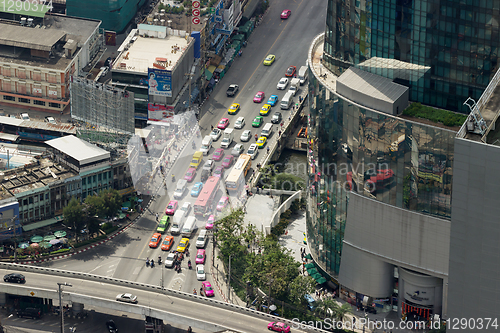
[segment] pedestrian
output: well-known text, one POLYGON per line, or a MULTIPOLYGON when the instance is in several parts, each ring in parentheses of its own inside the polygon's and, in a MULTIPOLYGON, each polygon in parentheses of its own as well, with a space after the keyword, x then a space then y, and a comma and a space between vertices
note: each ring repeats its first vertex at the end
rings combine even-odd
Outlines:
POLYGON ((291 115, 289 115, 288 120, 291 121, 291 115))
POLYGON ((270 149, 271 148, 267 147, 267 154, 269 154, 270 149))
POLYGON ((211 125, 211 129, 213 132, 214 127, 215 126, 211 125))
POLYGON ((279 136, 281 136, 281 130, 279 130, 279 136))
POLYGON ((282 121, 280 125, 282 129, 283 126, 284 124, 282 121))
POLYGON ((158 223, 158 219, 159 215, 160 214, 156 213, 156 220, 158 223))

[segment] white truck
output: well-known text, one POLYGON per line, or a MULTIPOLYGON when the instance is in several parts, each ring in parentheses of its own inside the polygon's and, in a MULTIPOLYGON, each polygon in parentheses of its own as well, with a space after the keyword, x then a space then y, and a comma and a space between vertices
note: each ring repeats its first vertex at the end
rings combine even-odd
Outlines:
POLYGON ((233 134, 234 130, 231 128, 226 128, 223 133, 223 138, 221 142, 221 148, 229 148, 233 140, 233 134))
POLYGON ((293 78, 291 81, 290 87, 288 91, 289 92, 291 92, 293 96, 295 96, 298 90, 300 82, 300 79, 298 78, 293 78))
POLYGON ((213 140, 211 136, 209 135, 208 135, 204 137, 200 150, 203 154, 204 155, 208 155, 209 152, 211 148, 213 140))
POLYGON ((298 74, 298 78, 300 81, 300 85, 303 85, 307 79, 308 73, 308 67, 306 66, 302 66, 299 70, 298 74))

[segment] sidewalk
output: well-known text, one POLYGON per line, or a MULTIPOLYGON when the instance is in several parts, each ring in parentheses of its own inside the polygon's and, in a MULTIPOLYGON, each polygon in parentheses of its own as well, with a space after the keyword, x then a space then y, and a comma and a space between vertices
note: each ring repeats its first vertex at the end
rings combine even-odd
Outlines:
POLYGON ((218 249, 216 249, 215 257, 214 255, 215 260, 212 264, 211 271, 213 280, 216 288, 221 296, 222 300, 226 302, 244 307, 246 306, 246 302, 242 300, 237 296, 231 287, 230 290, 229 301, 228 298, 228 293, 227 274, 224 270, 223 262, 217 257, 218 249))

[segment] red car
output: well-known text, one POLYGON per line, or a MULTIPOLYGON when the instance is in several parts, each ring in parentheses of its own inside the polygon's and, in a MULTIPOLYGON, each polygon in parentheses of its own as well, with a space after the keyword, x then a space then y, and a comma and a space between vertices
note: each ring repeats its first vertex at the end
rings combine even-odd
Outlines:
POLYGON ((285 19, 289 18, 289 17, 291 14, 291 10, 286 9, 284 10, 283 11, 280 16, 281 19, 285 19))
POLYGON ((196 169, 194 168, 189 168, 186 172, 184 179, 188 181, 188 182, 192 182, 194 180, 196 173, 196 169))
POLYGON ((159 233, 154 233, 149 243, 149 247, 152 248, 156 248, 159 244, 161 240, 161 234, 159 233))
POLYGON ((224 158, 222 162, 222 166, 225 168, 230 168, 233 162, 234 157, 231 155, 229 155, 225 157, 224 158))
POLYGON ((227 118, 222 118, 219 122, 217 126, 217 128, 221 129, 222 130, 228 127, 229 123, 229 119, 227 118))
POLYGON ((289 77, 293 77, 296 72, 296 66, 290 66, 286 71, 285 76, 289 77))
POLYGON ((290 331, 290 326, 288 326, 281 322, 272 322, 268 324, 268 330, 271 330, 276 332, 280 332, 289 333, 290 331))
POLYGON ((261 103, 265 97, 265 96, 264 92, 260 91, 254 96, 253 101, 253 102, 257 103, 261 103))
POLYGON ((219 161, 223 158, 224 154, 224 150, 221 148, 217 148, 219 149, 216 149, 212 156, 212 159, 215 161, 219 161))
MULTIPOLYGON (((394 173, 392 169, 380 169, 378 170, 372 169, 369 170, 364 173, 364 189, 372 193, 385 187, 393 183, 394 181, 394 173)), ((353 183, 352 172, 348 172, 346 175, 347 184, 346 185, 346 190, 353 190, 353 183)))

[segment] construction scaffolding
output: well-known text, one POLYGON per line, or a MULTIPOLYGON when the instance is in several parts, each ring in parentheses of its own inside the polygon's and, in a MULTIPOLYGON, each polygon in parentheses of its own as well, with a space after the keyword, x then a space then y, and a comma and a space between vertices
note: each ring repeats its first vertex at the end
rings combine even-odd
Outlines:
POLYGON ((95 143, 108 144, 126 144, 131 135, 135 134, 134 121, 134 94, 131 92, 104 84, 82 78, 73 77, 70 84, 71 94, 71 117, 81 122, 81 126, 77 130, 77 136, 87 141, 95 143))

